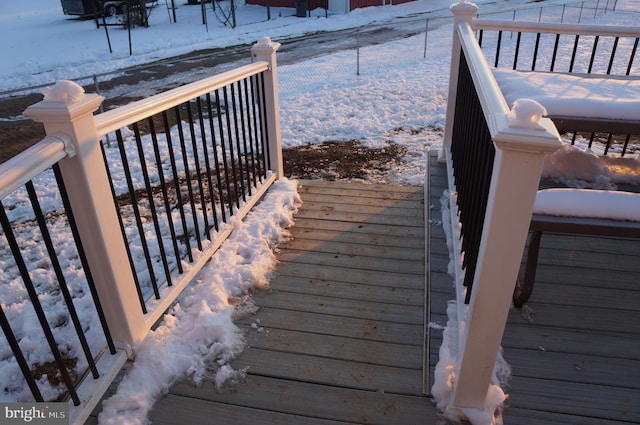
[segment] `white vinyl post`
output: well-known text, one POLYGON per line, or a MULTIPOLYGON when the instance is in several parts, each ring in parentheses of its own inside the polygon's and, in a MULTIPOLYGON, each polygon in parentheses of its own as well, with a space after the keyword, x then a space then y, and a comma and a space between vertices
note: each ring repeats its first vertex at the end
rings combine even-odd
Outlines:
POLYGON ((93 114, 100 106, 104 98, 96 94, 85 94, 81 87, 71 81, 62 81, 44 91, 44 100, 27 108, 24 114, 36 121, 43 123, 47 134, 63 134, 70 138, 75 147, 76 155, 60 160, 59 165, 93 278, 115 345, 131 354, 131 347, 143 338, 146 332, 144 320, 117 215, 100 146, 100 136, 96 131, 93 114))
POLYGON ((280 120, 280 112, 278 90, 278 83, 276 53, 281 44, 276 42, 272 42, 269 37, 265 37, 252 47, 251 51, 254 58, 259 61, 266 61, 270 65, 269 70, 265 72, 265 83, 266 115, 269 144, 270 163, 271 167, 277 178, 284 177, 283 165, 281 135, 280 120))
POLYGON ((495 117, 500 130, 493 136, 496 152, 486 213, 476 271, 469 306, 469 311, 460 349, 458 374, 455 382, 452 403, 455 408, 486 410, 485 404, 504 330, 527 236, 545 154, 555 151, 561 146, 559 136, 555 127, 549 119, 543 118, 538 121, 534 119, 529 128, 522 128, 519 123, 528 121, 529 116, 513 121, 513 109, 511 115, 495 117))
POLYGON ((461 44, 458 32, 457 27, 460 22, 467 22, 471 23, 473 17, 479 9, 477 5, 473 3, 467 3, 466 0, 462 0, 450 7, 454 17, 450 71, 448 97, 443 146, 438 157, 439 162, 444 162, 446 153, 450 149, 452 137, 457 91, 457 82, 458 78, 461 49, 461 44))

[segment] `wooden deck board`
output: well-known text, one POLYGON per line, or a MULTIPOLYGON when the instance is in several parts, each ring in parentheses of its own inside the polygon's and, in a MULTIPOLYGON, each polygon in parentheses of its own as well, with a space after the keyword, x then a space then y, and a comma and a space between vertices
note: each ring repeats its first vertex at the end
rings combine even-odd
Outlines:
POLYGON ((247 333, 247 348, 232 364, 237 369, 247 368, 247 379, 226 392, 218 392, 209 382, 199 389, 185 382, 175 385, 165 397, 157 403, 151 415, 152 423, 184 423, 183 409, 195 411, 193 424, 209 411, 209 416, 215 415, 216 423, 250 423, 277 424, 372 423, 387 424, 436 423, 435 405, 423 394, 424 339, 425 253, 423 187, 393 187, 344 183, 302 182, 301 193, 303 205, 291 230, 292 239, 281 247, 278 256, 280 262, 268 290, 255 291, 251 300, 260 308, 255 316, 244 317, 237 322, 247 333))
MULTIPOLYGON (((443 333, 436 327, 447 324, 446 305, 454 296, 446 237, 441 224, 440 198, 448 183, 445 168, 432 153, 427 203, 420 188, 335 182, 305 181, 299 191, 304 203, 291 230, 294 238, 282 247, 270 290, 256 292, 252 298, 260 310, 237 321, 246 332, 247 350, 232 363, 236 368, 248 367, 245 381, 218 390, 208 381, 198 388, 187 382, 177 383, 155 406, 149 417, 153 424, 299 424, 320 425, 343 424, 441 424, 432 402, 422 392, 431 384, 443 333), (428 252, 430 321, 437 326, 429 330, 425 348, 424 252, 428 252), (428 220, 429 242, 425 247, 424 221, 428 220)), ((634 240, 547 235, 543 236, 536 283, 532 298, 523 309, 511 309, 503 340, 504 357, 513 369, 503 416, 505 425, 620 425, 640 423, 640 244, 634 240)), ((95 415, 86 424, 96 424, 95 415)))
MULTIPOLYGON (((433 405, 422 396, 403 396, 376 391, 365 391, 253 375, 249 375, 245 383, 225 392, 219 392, 209 383, 199 389, 187 384, 175 385, 171 394, 192 398, 216 401, 255 409, 254 415, 260 417, 262 411, 284 413, 298 416, 301 424, 313 423, 312 418, 333 420, 338 423, 379 424, 403 424, 436 423, 436 419, 433 415, 433 405)), ((158 416, 171 415, 176 408, 166 410, 159 404, 158 416)), ((279 422, 269 422, 265 420, 260 423, 272 423, 279 424, 279 422)), ((223 421, 218 423, 234 423, 223 421)))

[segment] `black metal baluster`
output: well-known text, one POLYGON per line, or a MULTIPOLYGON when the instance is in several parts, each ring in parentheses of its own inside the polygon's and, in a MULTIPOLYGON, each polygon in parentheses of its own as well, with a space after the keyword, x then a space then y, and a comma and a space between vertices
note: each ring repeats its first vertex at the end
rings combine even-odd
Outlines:
MULTIPOLYGON (((191 143, 193 154, 195 171, 197 182, 198 191, 200 198, 200 204, 202 212, 204 228, 204 236, 209 240, 211 240, 210 228, 206 204, 206 200, 202 177, 202 173, 198 151, 193 115, 191 108, 191 102, 186 102, 187 108, 187 119, 189 124, 191 143)), ((202 116, 202 111, 200 110, 198 115, 202 116)))
POLYGON ((123 166, 123 170, 127 184, 129 193, 129 199, 133 212, 145 258, 151 285, 156 299, 160 298, 159 291, 147 241, 145 235, 144 227, 138 205, 135 190, 130 172, 130 168, 124 145, 122 134, 120 128, 116 132, 116 137, 123 166))
POLYGON ((594 39, 594 41, 591 55, 587 72, 589 74, 591 73, 596 54, 597 46, 599 41, 599 37, 597 34, 594 39))
MULTIPOLYGON (((242 81, 237 81, 238 98, 238 102, 240 117, 240 124, 242 144, 242 160, 244 172, 243 175, 246 175, 246 183, 245 191, 250 197, 252 194, 251 172, 250 163, 250 156, 247 144, 247 134, 245 118, 245 108, 249 105, 245 105, 242 87, 242 81)), ((246 195, 242 196, 246 198, 246 195)))
POLYGON ((631 136, 630 134, 627 134, 626 137, 623 147, 622 151, 621 156, 625 156, 627 149, 631 136))
POLYGON ((630 56, 626 72, 626 75, 630 75, 635 56, 640 38, 640 37, 636 37, 634 43, 630 56))
POLYGON ((253 116, 254 137, 255 151, 257 156, 256 161, 256 167, 258 175, 258 179, 261 183, 266 174, 266 168, 262 167, 264 160, 264 156, 260 147, 261 134, 258 121, 260 120, 260 106, 259 97, 256 96, 257 88, 257 77, 253 75, 250 79, 251 95, 251 101, 253 116))
MULTIPOLYGON (((183 268, 174 225, 172 217, 172 213, 167 190, 167 183, 164 175, 162 159, 160 155, 159 145, 153 117, 148 117, 148 123, 151 134, 154 151, 154 154, 160 182, 160 187, 162 194, 164 206, 171 237, 175 257, 178 271, 181 275, 183 272, 183 268)), ((171 280, 168 280, 168 286, 172 284, 171 280)))
POLYGON ((14 259, 19 270, 35 312, 59 371, 71 398, 75 406, 80 405, 80 400, 74 386, 52 332, 43 309, 40 302, 28 269, 22 255, 18 244, 5 211, 2 201, 0 201, 0 222, 6 238, 12 252, 14 259))
POLYGON ((502 35, 502 31, 500 30, 498 33, 498 37, 496 45, 495 61, 494 65, 497 69, 499 63, 499 59, 501 46, 502 35))
POLYGON ((27 383, 36 402, 44 402, 44 399, 39 389, 27 362, 16 338, 11 328, 7 318, 2 308, 2 304, 0 302, 0 326, 10 347, 24 378, 27 383))
MULTIPOLYGON (((233 214, 233 199, 231 191, 231 187, 229 175, 228 161, 227 158, 226 148, 222 118, 220 98, 219 90, 216 90, 215 94, 217 107, 220 142, 220 144, 222 151, 224 171, 224 178, 226 187, 228 207, 229 207, 229 215, 232 216, 233 214)), ((226 101, 225 106, 226 108, 226 101)))
MULTIPOLYGON (((231 122, 231 112, 227 106, 226 123, 227 135, 229 143, 229 147, 230 163, 232 172, 232 176, 236 207, 239 208, 240 206, 240 199, 236 167, 236 162, 234 153, 233 140, 233 132, 231 122)), ((228 107, 229 104, 228 99, 228 91, 226 85, 223 89, 223 95, 225 103, 228 107)), ((234 119, 235 117, 235 103, 231 109, 234 113, 234 119)))
MULTIPOLYGON (((181 224, 183 231, 184 243, 187 250, 187 255, 189 262, 193 262, 193 255, 190 240, 190 234, 186 220, 186 213, 184 207, 182 193, 182 189, 176 161, 171 135, 171 130, 169 124, 167 111, 162 112, 163 123, 172 172, 176 196, 176 202, 181 218, 181 224)), ((179 121, 177 125, 181 125, 179 121)))
MULTIPOLYGON (((219 198, 222 221, 226 223, 226 211, 224 203, 224 191, 222 183, 220 164, 217 149, 217 139, 215 135, 215 128, 213 120, 213 113, 212 102, 210 93, 207 93, 206 97, 208 114, 209 114, 209 123, 212 140, 212 147, 216 177, 217 189, 219 198)), ((220 113, 220 109, 218 104, 217 110, 218 118, 220 113)))
POLYGON ((255 121, 255 115, 252 120, 253 105, 250 99, 250 90, 248 82, 249 78, 246 78, 243 80, 244 84, 245 102, 246 106, 248 134, 249 140, 249 151, 251 164, 251 168, 252 183, 255 188, 257 185, 257 178, 256 161, 254 147, 253 143, 254 141, 253 135, 255 128, 251 126, 255 121))
POLYGON ((554 45, 551 62, 550 65, 550 72, 553 72, 554 70, 559 45, 560 35, 561 34, 556 34, 554 45))
POLYGON ((618 45, 619 41, 619 37, 617 35, 614 40, 610 57, 606 73, 608 76, 611 72, 614 60, 618 45))
POLYGON ((610 148, 611 142, 612 142, 613 134, 611 133, 609 133, 608 136, 604 152, 604 156, 606 156, 610 148))
POLYGON ((579 35, 576 35, 574 40, 574 44, 571 59, 569 68, 568 72, 570 73, 573 72, 573 69, 577 52, 579 41, 579 35))
MULTIPOLYGON (((106 153, 102 144, 101 145, 101 149, 112 195, 116 208, 119 225, 122 236, 125 242, 125 250, 126 250, 130 268, 133 276, 136 289, 143 313, 146 314, 147 312, 146 304, 142 292, 141 287, 137 273, 135 269, 135 265, 133 261, 133 257, 128 242, 124 223, 113 183, 106 153)), ((59 187, 62 179, 58 172, 56 176, 58 179, 58 183, 59 187)), ((78 237, 76 241, 80 240, 78 237)), ((54 172, 56 169, 54 166, 54 172)), ((65 199, 64 195, 62 199, 65 199)))
POLYGON ((540 43, 541 33, 537 33, 536 38, 533 58, 532 60, 531 71, 534 71, 535 69, 537 59, 539 48, 540 43))
POLYGON ((518 32, 517 35, 515 51, 514 56, 513 66, 513 70, 517 70, 517 63, 519 55, 520 46, 521 42, 522 32, 518 32))
POLYGON ((65 277, 56 252, 34 187, 32 181, 28 181, 25 185, 35 216, 37 222, 55 274, 58 280, 58 284, 69 313, 70 318, 72 322, 93 377, 96 379, 100 376, 87 341, 74 304, 67 285, 65 277))
MULTIPOLYGON (((191 174, 188 162, 188 154, 186 148, 184 133, 182 126, 182 121, 180 111, 180 107, 177 105, 174 109, 179 136, 181 152, 183 157, 183 162, 185 173, 185 178, 192 214, 192 219, 197 246, 200 251, 202 251, 202 243, 200 235, 198 219, 195 203, 191 178, 191 174)), ((186 102, 186 107, 190 108, 189 102, 186 102)))
MULTIPOLYGON (((196 99, 197 108, 200 112, 199 117, 199 125, 201 136, 201 140, 205 165, 207 184, 210 200, 211 201, 212 215, 215 231, 219 231, 219 225, 218 221, 216 203, 215 198, 214 187, 211 176, 212 170, 211 170, 206 137, 201 96, 196 99)), ((206 201, 203 198, 203 205, 205 205, 203 209, 206 213, 206 201)), ((208 120, 211 124, 211 115, 209 110, 208 120)), ((213 149, 215 149, 215 144, 212 143, 213 149)))
POLYGON ((170 287, 172 284, 171 277, 164 245, 163 236, 160 227, 158 216, 155 205, 154 195, 148 173, 146 161, 140 133, 138 123, 134 123, 133 126, 136 143, 140 162, 140 166, 143 176, 148 203, 150 210, 159 250, 162 263, 167 283, 170 287))

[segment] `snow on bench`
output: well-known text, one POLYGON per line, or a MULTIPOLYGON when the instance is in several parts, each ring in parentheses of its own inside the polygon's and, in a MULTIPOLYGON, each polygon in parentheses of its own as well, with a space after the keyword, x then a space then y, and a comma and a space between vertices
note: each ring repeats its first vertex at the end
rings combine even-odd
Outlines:
POLYGON ((513 296, 513 302, 516 307, 521 307, 530 298, 534 285, 540 240, 543 232, 555 233, 640 238, 640 193, 587 189, 553 188, 539 191, 536 197, 530 228, 533 233, 530 240, 526 260, 524 277, 523 281, 517 283, 513 296))
POLYGON ((545 107, 549 116, 560 116, 590 118, 598 120, 617 120, 640 121, 640 78, 635 77, 609 76, 586 74, 572 74, 532 71, 519 71, 504 69, 494 69, 493 73, 508 104, 512 105, 514 101, 520 98, 527 98, 536 100, 545 107))

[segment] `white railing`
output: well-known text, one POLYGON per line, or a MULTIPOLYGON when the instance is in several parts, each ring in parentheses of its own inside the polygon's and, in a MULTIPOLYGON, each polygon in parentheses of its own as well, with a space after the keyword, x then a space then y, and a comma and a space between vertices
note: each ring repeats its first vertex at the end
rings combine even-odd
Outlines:
MULTIPOLYGON (((496 409, 501 400, 496 394, 494 371, 526 240, 544 155, 560 148, 560 138, 552 122, 529 112, 521 114, 517 108, 509 109, 478 44, 471 19, 478 9, 476 5, 464 1, 451 6, 455 15, 449 93, 443 150, 440 160, 446 160, 449 178, 451 228, 456 232, 466 224, 459 221, 462 216, 485 215, 476 234, 463 232, 453 236, 457 306, 452 332, 454 341, 449 341, 447 348, 458 347, 456 351, 442 355, 436 371, 436 381, 432 390, 440 409, 448 416, 467 419, 475 423, 492 423, 496 409), (490 149, 496 153, 485 154, 494 165, 488 169, 486 207, 482 211, 460 212, 457 200, 462 201, 462 196, 475 195, 475 175, 468 183, 462 180, 469 177, 459 169, 478 159, 474 155, 465 156, 465 152, 477 148, 482 130, 487 134, 490 149), (472 127, 460 130, 460 125, 474 126, 474 119, 466 124, 461 124, 462 116, 456 116, 456 104, 469 96, 473 97, 470 102, 480 104, 484 130, 472 127), (470 243, 469 238, 478 238, 473 277, 467 276, 472 285, 464 286, 465 272, 469 273, 470 264, 466 265, 466 271, 462 269, 461 242, 470 243), (458 89, 459 78, 470 78, 473 95, 458 89), (465 194, 457 190, 466 183, 465 194), (454 383, 450 388, 444 381, 454 383)), ((472 114, 468 107, 461 108, 462 115, 472 114)))
POLYGON ((266 123, 265 138, 269 144, 268 148, 270 169, 265 172, 267 177, 233 215, 243 218, 275 180, 283 176, 278 95, 276 52, 280 45, 266 38, 252 47, 254 63, 94 116, 104 98, 95 94, 85 94, 75 83, 67 82, 55 86, 46 93, 43 101, 28 108, 24 115, 44 124, 47 138, 16 157, 0 166, 0 195, 4 197, 52 165, 57 164, 61 173, 98 295, 104 311, 105 318, 118 351, 116 355, 103 354, 99 364, 100 379, 87 377, 77 390, 82 404, 71 408, 71 423, 83 423, 126 359, 133 357, 136 344, 142 340, 168 307, 231 232, 234 225, 225 227, 180 277, 179 281, 163 292, 161 299, 154 302, 146 315, 142 311, 125 245, 127 241, 119 230, 117 207, 112 197, 108 173, 100 145, 104 135, 250 76, 261 74, 263 81, 264 117, 266 123))

